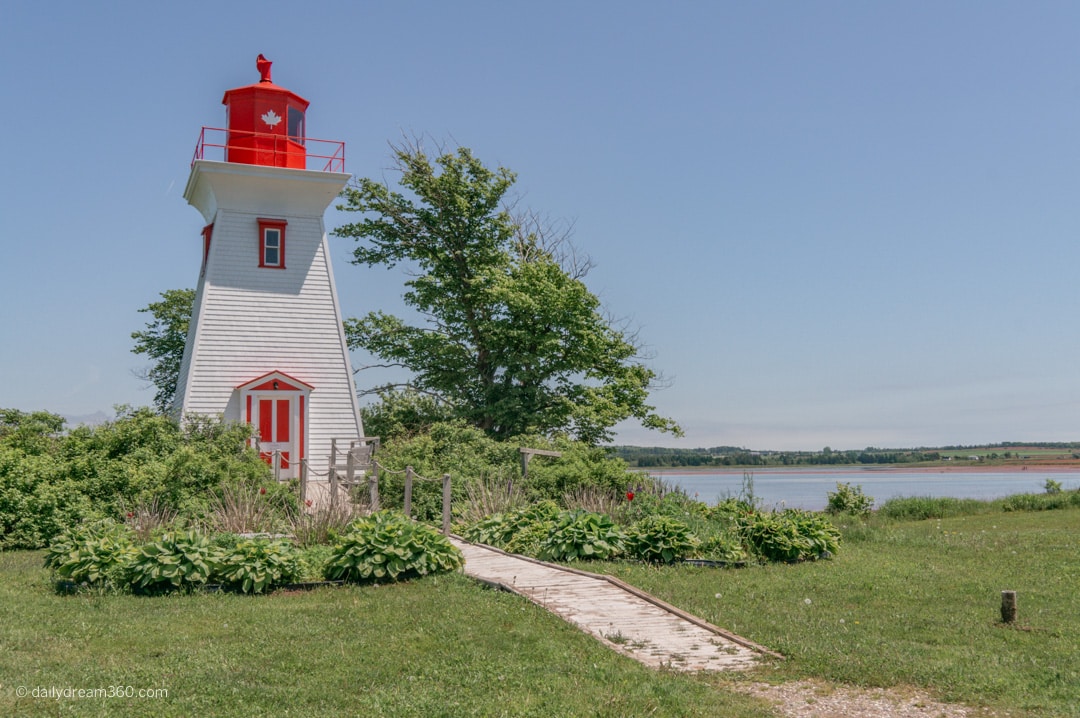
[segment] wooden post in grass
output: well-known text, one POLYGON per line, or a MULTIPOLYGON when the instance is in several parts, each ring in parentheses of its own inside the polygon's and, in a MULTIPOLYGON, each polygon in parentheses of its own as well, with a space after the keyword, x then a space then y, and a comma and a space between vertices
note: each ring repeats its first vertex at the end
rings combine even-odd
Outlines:
POLYGON ((443 474, 442 481, 443 494, 442 498, 443 502, 442 509, 442 531, 444 535, 449 535, 450 531, 451 517, 451 483, 450 474, 443 474))
POLYGON ((1003 623, 1015 623, 1017 616, 1017 592, 1012 590, 1006 590, 1001 592, 1001 615, 1003 623))
POLYGON ((407 465, 405 472, 404 501, 403 506, 406 516, 411 517, 412 491, 413 489, 413 469, 411 465, 407 465))

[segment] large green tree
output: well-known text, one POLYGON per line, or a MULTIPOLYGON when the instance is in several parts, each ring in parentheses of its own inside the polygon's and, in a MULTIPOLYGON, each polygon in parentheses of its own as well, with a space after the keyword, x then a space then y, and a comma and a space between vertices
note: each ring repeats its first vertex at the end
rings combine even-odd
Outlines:
POLYGON ((138 311, 151 314, 152 320, 147 323, 145 330, 131 333, 134 341, 133 353, 147 355, 153 362, 151 366, 139 374, 140 378, 150 381, 157 389, 154 399, 154 405, 161 412, 167 411, 174 398, 189 325, 192 316, 195 293, 194 289, 173 289, 161 293, 162 300, 150 304, 138 311))
POLYGON ((393 148, 403 193, 371 179, 361 179, 345 190, 340 209, 365 215, 359 221, 339 227, 334 234, 358 240, 354 263, 371 266, 404 264, 411 274, 403 300, 426 320, 417 325, 380 311, 345 322, 350 347, 365 350, 387 364, 405 367, 413 374, 408 386, 448 404, 457 415, 498 439, 530 433, 565 433, 590 444, 609 440, 616 423, 632 417, 653 430, 680 432, 674 421, 657 415, 647 399, 656 374, 644 364, 634 339, 607 319, 596 296, 581 282, 581 264, 570 264, 533 221, 516 218, 505 204, 516 175, 505 168, 490 170, 466 148, 440 154, 433 163, 418 144, 393 148))

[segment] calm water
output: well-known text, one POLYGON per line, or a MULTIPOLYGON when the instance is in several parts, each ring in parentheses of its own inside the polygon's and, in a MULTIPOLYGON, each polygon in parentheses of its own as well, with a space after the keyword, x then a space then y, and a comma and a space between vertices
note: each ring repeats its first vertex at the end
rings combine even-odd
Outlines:
MULTIPOLYGON (((1080 472, 1058 472, 1035 470, 1016 472, 943 472, 925 473, 896 470, 872 470, 840 468, 814 471, 785 470, 755 471, 753 475, 753 491, 765 508, 784 507, 822 510, 827 504, 827 492, 834 491, 837 482, 861 485, 864 493, 875 498, 875 507, 891 498, 911 496, 992 499, 1020 493, 1042 493, 1047 477, 1059 481, 1066 490, 1080 488, 1080 472)), ((667 472, 655 471, 651 474, 683 489, 690 496, 711 504, 726 497, 739 495, 743 487, 742 471, 688 472, 667 472)))

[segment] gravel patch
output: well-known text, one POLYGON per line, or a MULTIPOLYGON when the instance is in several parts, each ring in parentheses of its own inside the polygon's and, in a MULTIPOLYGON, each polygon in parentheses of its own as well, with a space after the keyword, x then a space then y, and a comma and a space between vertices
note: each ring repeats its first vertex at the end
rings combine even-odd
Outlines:
POLYGON ((984 711, 957 704, 946 704, 935 701, 926 694, 915 689, 891 689, 863 688, 806 681, 797 681, 775 685, 764 683, 731 683, 729 688, 773 702, 780 715, 790 718, 964 718, 987 715, 984 711))

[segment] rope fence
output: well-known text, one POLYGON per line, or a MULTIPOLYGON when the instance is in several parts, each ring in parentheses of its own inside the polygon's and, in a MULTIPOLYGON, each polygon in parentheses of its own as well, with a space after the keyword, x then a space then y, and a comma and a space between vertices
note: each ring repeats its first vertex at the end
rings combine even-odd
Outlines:
POLYGON ((391 475, 404 475, 403 512, 411 518, 413 486, 416 481, 442 484, 442 531, 445 536, 450 534, 452 485, 450 474, 446 473, 436 479, 418 475, 409 464, 404 470, 393 470, 379 463, 373 456, 380 442, 377 437, 366 437, 351 442, 349 448, 344 451, 345 462, 343 467, 338 462, 337 439, 331 441, 331 451, 327 468, 324 472, 315 471, 306 457, 296 462, 286 458, 280 450, 269 452, 276 482, 287 481, 292 477, 282 478, 282 469, 288 470, 294 464, 298 466, 300 498, 302 504, 309 505, 309 483, 313 477, 326 477, 329 485, 329 504, 332 510, 341 499, 342 490, 351 497, 351 490, 366 484, 370 510, 374 512, 380 509, 379 479, 380 473, 391 475))

